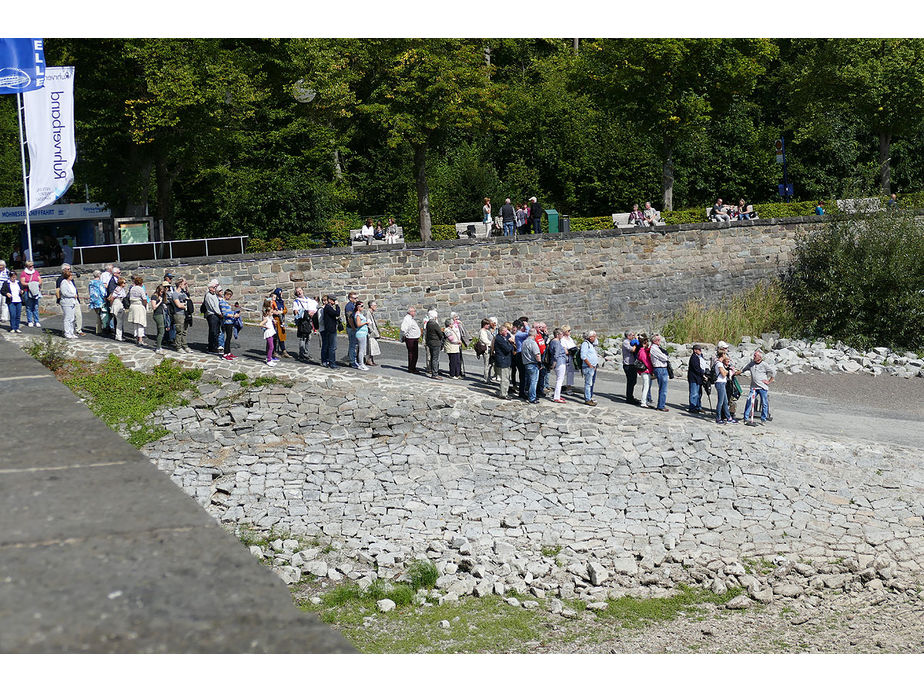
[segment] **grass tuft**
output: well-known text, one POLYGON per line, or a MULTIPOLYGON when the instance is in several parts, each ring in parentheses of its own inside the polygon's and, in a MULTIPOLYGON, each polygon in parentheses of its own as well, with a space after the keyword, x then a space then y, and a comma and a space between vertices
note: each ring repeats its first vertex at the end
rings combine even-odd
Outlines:
POLYGON ((414 591, 423 588, 430 589, 434 587, 439 577, 439 572, 436 566, 430 561, 421 561, 419 560, 412 563, 407 572, 408 579, 411 587, 414 591))
POLYGON ((796 319, 778 281, 758 284, 746 292, 723 301, 718 305, 707 307, 700 301, 688 301, 681 310, 672 316, 664 326, 662 332, 669 341, 681 343, 703 342, 713 344, 721 340, 736 344, 742 336, 758 335, 768 332, 776 332, 783 336, 792 336, 796 319))

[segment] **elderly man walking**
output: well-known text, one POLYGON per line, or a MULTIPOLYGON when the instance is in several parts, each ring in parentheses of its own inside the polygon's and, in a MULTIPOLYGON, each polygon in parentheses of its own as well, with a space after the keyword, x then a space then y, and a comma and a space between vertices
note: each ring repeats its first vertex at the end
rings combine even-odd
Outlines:
POLYGON ((597 404, 593 398, 593 394, 597 369, 599 361, 599 356, 596 349, 597 336, 595 331, 590 331, 585 335, 585 339, 580 348, 580 356, 582 364, 582 372, 584 380, 584 404, 590 406, 595 406, 597 404))
POLYGON ((416 314, 416 307, 409 307, 400 327, 400 339, 404 342, 407 349, 408 359, 408 369, 409 373, 418 374, 417 364, 419 352, 419 341, 422 335, 421 329, 415 318, 416 314))
POLYGON ((761 424, 772 420, 769 411, 769 384, 773 382, 777 369, 765 362, 762 352, 758 350, 754 352, 752 360, 739 372, 743 373, 749 371, 751 379, 751 385, 748 398, 745 406, 744 417, 746 425, 753 426, 757 425, 753 420, 753 409, 756 397, 760 397, 761 403, 761 424))

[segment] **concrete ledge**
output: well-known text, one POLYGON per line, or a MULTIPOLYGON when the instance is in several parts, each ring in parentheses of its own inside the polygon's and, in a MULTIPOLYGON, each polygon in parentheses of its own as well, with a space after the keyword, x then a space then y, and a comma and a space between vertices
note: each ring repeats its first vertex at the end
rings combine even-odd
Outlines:
POLYGON ((68 389, 14 345, 0 337, 0 394, 5 402, 3 424, 4 445, 0 449, 0 601, 0 652, 193 653, 318 653, 353 652, 353 648, 336 632, 295 607, 286 586, 140 453, 104 425, 68 389), (22 406, 10 407, 14 397, 22 406))

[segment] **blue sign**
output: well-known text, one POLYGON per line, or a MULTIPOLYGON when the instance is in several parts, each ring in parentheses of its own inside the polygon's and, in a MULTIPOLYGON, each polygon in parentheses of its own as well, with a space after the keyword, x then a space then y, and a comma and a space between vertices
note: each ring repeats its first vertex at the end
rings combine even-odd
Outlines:
POLYGON ((45 79, 45 62, 43 46, 43 39, 27 38, 11 38, 9 39, 0 39, 0 94, 11 94, 27 92, 43 88, 45 79))
POLYGON ((778 192, 780 197, 794 197, 794 188, 793 184, 788 184, 784 186, 784 184, 778 184, 778 192))

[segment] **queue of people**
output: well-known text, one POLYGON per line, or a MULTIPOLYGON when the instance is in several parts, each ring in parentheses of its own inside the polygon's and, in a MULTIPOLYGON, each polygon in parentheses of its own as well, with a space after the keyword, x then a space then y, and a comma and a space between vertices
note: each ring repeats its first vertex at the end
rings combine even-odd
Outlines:
MULTIPOLYGON (((473 340, 456 311, 442 321, 436 308, 428 309, 422 322, 417 321, 417 307, 411 306, 401 322, 399 337, 407 350, 407 371, 417 375, 421 339, 427 363, 422 371, 432 379, 462 379, 466 374, 465 358, 471 345, 479 377, 503 399, 520 398, 533 405, 548 397, 553 403, 565 404, 564 394, 581 395, 583 404, 593 407, 597 373, 601 365, 596 332, 585 332, 580 344, 573 338, 569 324, 549 330, 545 323, 522 316, 503 324, 495 317, 484 318, 473 340), (574 384, 576 372, 581 371, 584 389, 577 391, 574 384), (441 371, 441 353, 446 352, 448 367, 441 371)), ((290 305, 277 287, 264 298, 259 321, 266 347, 266 363, 272 366, 292 356, 287 347, 287 314, 293 313, 298 359, 310 364, 310 343, 320 337, 320 365, 337 369, 337 333, 347 332, 347 365, 364 372, 378 365, 374 359, 381 354, 377 300, 363 301, 357 292, 350 292, 342 310, 335 295, 308 297, 302 288, 296 288, 290 305)), ((109 265, 94 272, 87 287, 89 308, 96 314, 96 334, 146 345, 147 315, 151 313, 156 330, 156 354, 170 348, 190 354, 187 337, 196 310, 187 280, 167 271, 151 293, 146 289, 142 275, 124 277, 118 266, 109 265)), ((702 345, 694 345, 687 369, 689 414, 704 415, 703 398, 716 389, 716 424, 736 423, 735 406, 742 393, 736 377, 750 372, 751 380, 743 416, 751 426, 758 410, 761 422, 770 421, 769 388, 776 373, 758 350, 740 370, 730 361, 728 344, 719 341, 716 354, 707 360, 702 345)), ((627 332, 621 346, 622 366, 626 379, 625 402, 667 413, 667 392, 674 374, 662 335, 627 332), (640 398, 634 395, 641 379, 640 398)), ((213 279, 208 284, 198 309, 208 325, 206 352, 227 360, 234 359, 233 344, 244 326, 241 305, 234 301, 233 291, 213 279)), ((21 308, 26 304, 29 326, 38 326, 38 303, 41 297, 41 278, 30 262, 17 277, 0 260, 0 289, 12 331, 19 332, 21 308)), ((56 280, 56 298, 63 310, 65 339, 76 339, 83 335, 81 297, 72 267, 65 264, 56 280)))

